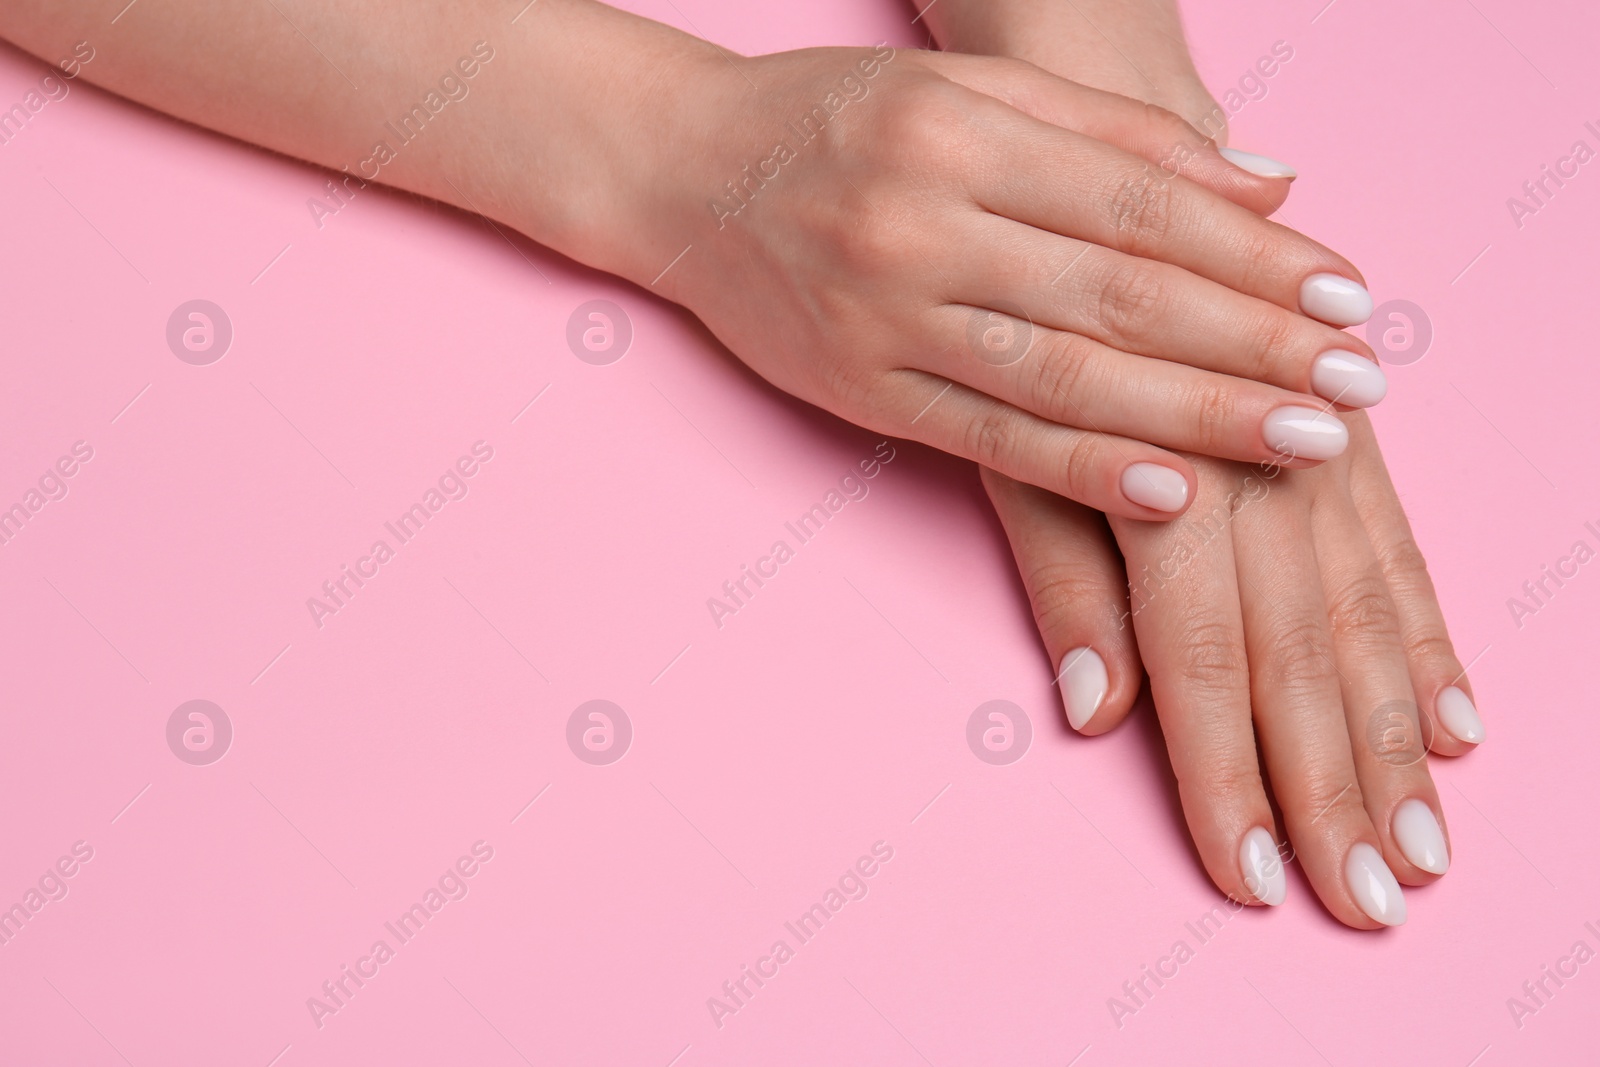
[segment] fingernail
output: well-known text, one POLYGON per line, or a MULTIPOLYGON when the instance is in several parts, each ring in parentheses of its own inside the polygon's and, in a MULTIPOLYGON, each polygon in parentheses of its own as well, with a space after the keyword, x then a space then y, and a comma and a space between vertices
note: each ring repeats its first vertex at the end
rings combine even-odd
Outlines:
POLYGON ((1302 284, 1300 292, 1300 305, 1304 314, 1328 323, 1343 327, 1358 325, 1366 321, 1373 312, 1373 301, 1367 290, 1358 283, 1333 273, 1320 273, 1309 276, 1302 284))
POLYGON ((1187 502, 1190 488, 1185 477, 1176 470, 1155 463, 1142 462, 1132 464, 1125 469, 1120 481, 1121 488, 1125 496, 1134 503, 1159 511, 1174 513, 1181 510, 1187 502))
POLYGON ((1462 689, 1450 685, 1439 692, 1436 700, 1435 709, 1440 722, 1451 735, 1459 740, 1473 744, 1481 743, 1485 737, 1485 729, 1472 701, 1462 689))
POLYGON ((1239 859, 1246 887, 1262 903, 1272 906, 1280 905, 1286 899, 1287 885, 1283 862, 1271 832, 1263 827, 1254 827, 1244 837, 1240 846, 1239 859))
POLYGON ((1414 865, 1429 872, 1443 875, 1449 868, 1449 855, 1442 830, 1430 806, 1420 798, 1409 798, 1398 806, 1392 819, 1392 832, 1402 854, 1414 865))
POLYGON ((1219 153, 1232 164, 1254 175, 1263 177, 1294 179, 1297 175, 1296 170, 1288 165, 1264 155, 1224 147, 1219 149, 1219 153))
POLYGON ((1338 350, 1331 350, 1318 356, 1312 365, 1311 382, 1313 391, 1330 401, 1362 408, 1373 406, 1385 397, 1387 390, 1387 379, 1382 369, 1374 362, 1356 353, 1338 350))
POLYGON ((1399 885, 1378 851, 1369 843, 1359 842, 1350 849, 1344 864, 1344 873, 1352 895, 1364 913, 1373 920, 1387 926, 1399 926, 1407 919, 1405 901, 1399 885))
POLYGON ((1103 701, 1109 689, 1109 677, 1104 661, 1092 648, 1085 646, 1068 651, 1062 658, 1058 679, 1069 724, 1076 730, 1080 730, 1093 716, 1103 701))
POLYGON ((1348 445, 1348 432, 1342 421, 1330 413, 1307 407, 1287 406, 1272 410, 1263 421, 1263 437, 1267 446, 1286 458, 1299 458, 1315 460, 1327 460, 1340 455, 1348 445))

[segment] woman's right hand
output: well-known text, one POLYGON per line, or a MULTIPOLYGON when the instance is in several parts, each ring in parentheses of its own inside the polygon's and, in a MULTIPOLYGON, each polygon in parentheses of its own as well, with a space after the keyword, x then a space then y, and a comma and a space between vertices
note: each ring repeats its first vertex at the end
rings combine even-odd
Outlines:
POLYGON ((1382 398, 1384 377, 1366 344, 1334 327, 1364 321, 1372 305, 1354 267, 1329 249, 1261 216, 1287 197, 1288 179, 1257 176, 1233 165, 1185 121, 1163 110, 1066 81, 1018 60, 884 49, 812 49, 760 57, 700 65, 679 108, 684 128, 656 139, 657 164, 625 198, 636 235, 622 272, 691 308, 732 351, 772 383, 857 424, 928 443, 1113 515, 1150 521, 1181 513, 1195 496, 1195 468, 1168 448, 1230 459, 1309 466, 1343 452, 1348 435, 1328 403, 1362 407, 1382 398))
POLYGON ((1347 415, 1353 446, 1344 456, 1315 470, 1289 471, 1196 459, 1204 477, 1196 506, 1181 522, 1156 524, 1111 520, 1114 547, 1102 518, 1039 490, 984 471, 985 484, 1011 541, 1074 730, 1102 734, 1125 718, 1140 689, 1142 660, 1166 741, 1187 822, 1207 872, 1221 891, 1246 903, 1281 904, 1287 889, 1279 843, 1287 838, 1317 895, 1340 922, 1367 930, 1405 921, 1403 885, 1420 886, 1437 880, 1450 866, 1448 835, 1425 753, 1462 756, 1484 740, 1485 730, 1423 561, 1364 413, 1347 415))

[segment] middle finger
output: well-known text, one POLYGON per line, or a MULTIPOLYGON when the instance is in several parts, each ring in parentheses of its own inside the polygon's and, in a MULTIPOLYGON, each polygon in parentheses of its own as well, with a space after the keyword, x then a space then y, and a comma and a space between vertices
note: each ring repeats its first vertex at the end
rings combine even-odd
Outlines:
MULTIPOLYGON (((1368 816, 1351 749, 1308 507, 1271 507, 1255 501, 1237 512, 1234 537, 1250 671, 1254 719, 1273 790, 1283 811, 1288 832, 1307 875, 1329 911, 1347 925, 1368 929, 1401 924, 1405 918, 1404 896, 1381 854, 1382 840, 1368 816)), ((1270 483, 1269 494, 1296 493, 1295 472, 1282 471, 1270 483)))

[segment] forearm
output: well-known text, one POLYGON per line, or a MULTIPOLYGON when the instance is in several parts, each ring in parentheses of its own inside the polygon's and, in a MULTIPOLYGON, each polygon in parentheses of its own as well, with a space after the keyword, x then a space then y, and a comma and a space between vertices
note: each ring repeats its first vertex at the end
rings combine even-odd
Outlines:
POLYGON ((708 45, 668 27, 585 0, 518 0, 406 5, 398 18, 393 5, 367 0, 143 0, 123 11, 126 0, 96 0, 68 5, 46 0, 14 0, 0 8, 0 35, 49 62, 71 55, 78 41, 89 41, 95 57, 81 68, 80 78, 172 115, 341 172, 341 182, 378 181, 489 215, 576 259, 638 280, 660 254, 639 248, 639 226, 650 203, 649 180, 670 142, 683 136, 686 86, 709 86, 730 73, 727 63, 708 45))
POLYGON ((1177 113, 1210 138, 1226 144, 1227 120, 1199 79, 1185 40, 1176 0, 937 0, 923 17, 944 50, 1024 59, 1056 75, 1090 86, 1159 105, 1177 113))
POLYGON ((1144 69, 1141 75, 1157 82, 1168 73, 1166 53, 1187 58, 1177 6, 1174 0, 938 0, 923 17, 943 49, 978 54, 1014 56, 1046 67, 1064 51, 1080 58, 1087 77, 1102 67, 1124 73, 1132 67, 1128 58, 1144 69), (1163 58, 1157 59, 1147 41, 1164 39, 1163 58))

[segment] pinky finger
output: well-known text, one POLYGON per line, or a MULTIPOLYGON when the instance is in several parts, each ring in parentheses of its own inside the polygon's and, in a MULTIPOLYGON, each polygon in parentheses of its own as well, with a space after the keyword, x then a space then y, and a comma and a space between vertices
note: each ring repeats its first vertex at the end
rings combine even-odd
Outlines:
MULTIPOLYGON (((1465 669, 1456 653, 1422 555, 1396 493, 1375 448, 1351 450, 1364 458, 1352 472, 1352 491, 1390 590, 1400 621, 1402 643, 1408 663, 1414 693, 1424 720, 1429 749, 1441 755, 1458 756, 1471 751, 1486 738, 1485 729, 1477 710, 1465 669)), ((1352 438, 1373 433, 1365 420, 1351 420, 1352 438)))
POLYGON ((896 373, 915 379, 901 393, 907 398, 904 412, 893 412, 875 429, 928 444, 1111 515, 1145 521, 1166 521, 1182 513, 1194 497, 1195 473, 1186 460, 1155 446, 1128 438, 1056 424, 948 379, 908 369, 896 373))
POLYGON ((1142 672, 1131 627, 1127 625, 1129 600, 1125 568, 1103 516, 1084 506, 982 467, 982 480, 1010 541, 1061 695, 1069 725, 1081 733, 1091 736, 1109 731, 1126 717, 1141 688, 1142 672))

